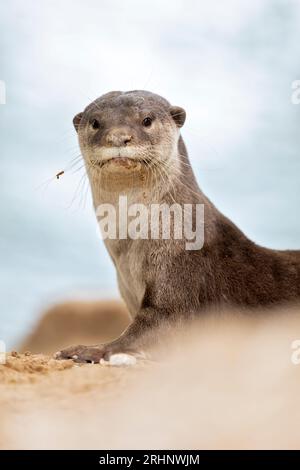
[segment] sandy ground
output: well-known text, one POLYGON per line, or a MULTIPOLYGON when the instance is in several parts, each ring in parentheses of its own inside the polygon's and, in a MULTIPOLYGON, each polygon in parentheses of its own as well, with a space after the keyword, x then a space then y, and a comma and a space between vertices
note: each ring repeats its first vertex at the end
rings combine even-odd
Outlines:
POLYGON ((16 449, 94 448, 99 449, 149 449, 272 448, 300 448, 300 365, 294 365, 291 360, 293 340, 300 339, 300 322, 299 307, 253 318, 230 312, 218 317, 213 315, 194 323, 183 331, 178 326, 172 339, 156 353, 160 361, 140 363, 135 367, 119 368, 96 365, 79 365, 69 361, 56 361, 49 356, 38 354, 8 354, 6 365, 0 366, 0 448, 16 449))
POLYGON ((37 355, 14 354, 14 356, 8 355, 6 366, 0 366, 0 416, 2 424, 0 434, 0 448, 63 448, 67 447, 84 448, 90 448, 89 438, 92 438, 91 445, 101 446, 97 441, 97 429, 88 427, 82 429, 86 418, 86 425, 91 418, 93 427, 96 425, 93 418, 96 405, 101 418, 102 413, 107 413, 106 407, 119 400, 138 375, 141 365, 133 369, 116 368, 87 365, 76 365, 71 361, 56 361, 49 356, 37 355))

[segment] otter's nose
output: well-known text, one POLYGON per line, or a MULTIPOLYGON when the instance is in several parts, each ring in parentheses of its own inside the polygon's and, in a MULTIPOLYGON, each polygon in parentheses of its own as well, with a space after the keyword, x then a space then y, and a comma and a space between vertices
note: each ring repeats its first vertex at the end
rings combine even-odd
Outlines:
POLYGON ((130 135, 128 131, 122 130, 112 130, 107 134, 106 139, 107 144, 112 146, 116 146, 118 147, 127 145, 132 139, 132 135, 130 135))

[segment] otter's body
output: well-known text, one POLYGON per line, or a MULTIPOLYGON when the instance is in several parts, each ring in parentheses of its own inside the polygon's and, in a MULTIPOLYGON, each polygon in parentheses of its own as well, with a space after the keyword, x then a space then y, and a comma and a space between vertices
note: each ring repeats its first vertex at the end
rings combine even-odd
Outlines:
POLYGON ((132 316, 133 322, 121 337, 112 343, 93 347, 80 346, 69 348, 59 353, 59 357, 74 357, 80 361, 94 361, 124 352, 138 353, 158 341, 157 332, 160 325, 198 315, 210 306, 232 306, 253 307, 270 306, 300 299, 300 251, 276 251, 257 246, 251 241, 230 221, 219 212, 200 190, 195 179, 180 132, 186 115, 182 108, 172 107, 166 100, 149 92, 137 91, 127 93, 113 92, 98 99, 74 119, 75 128, 78 132, 80 145, 90 180, 95 209, 104 204, 111 204, 118 211, 119 196, 126 196, 129 204, 142 204, 149 208, 154 203, 171 205, 200 204, 204 205, 204 243, 201 249, 187 251, 184 239, 130 239, 106 239, 105 244, 116 268, 120 291, 132 316))

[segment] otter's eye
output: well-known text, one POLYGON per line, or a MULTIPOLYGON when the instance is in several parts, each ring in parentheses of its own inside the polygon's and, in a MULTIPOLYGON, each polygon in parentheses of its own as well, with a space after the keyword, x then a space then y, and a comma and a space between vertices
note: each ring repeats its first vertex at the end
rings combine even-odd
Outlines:
POLYGON ((91 125, 93 129, 99 129, 100 125, 99 121, 97 119, 93 119, 91 122, 91 125))
POLYGON ((146 127, 150 127, 152 123, 152 119, 150 117, 146 117, 142 122, 143 126, 146 127))

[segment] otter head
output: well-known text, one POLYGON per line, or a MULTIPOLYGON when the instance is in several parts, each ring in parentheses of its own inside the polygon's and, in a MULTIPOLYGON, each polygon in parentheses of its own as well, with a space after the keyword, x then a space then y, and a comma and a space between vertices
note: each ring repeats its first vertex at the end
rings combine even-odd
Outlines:
POLYGON ((185 111, 181 108, 172 106, 163 98, 155 94, 144 91, 136 91, 124 92, 116 91, 105 94, 90 104, 83 112, 76 115, 73 121, 75 128, 78 133, 80 148, 89 172, 110 176, 118 174, 119 177, 137 172, 147 172, 151 167, 159 166, 163 169, 169 164, 176 164, 178 141, 180 133, 179 129, 185 122, 185 111))

